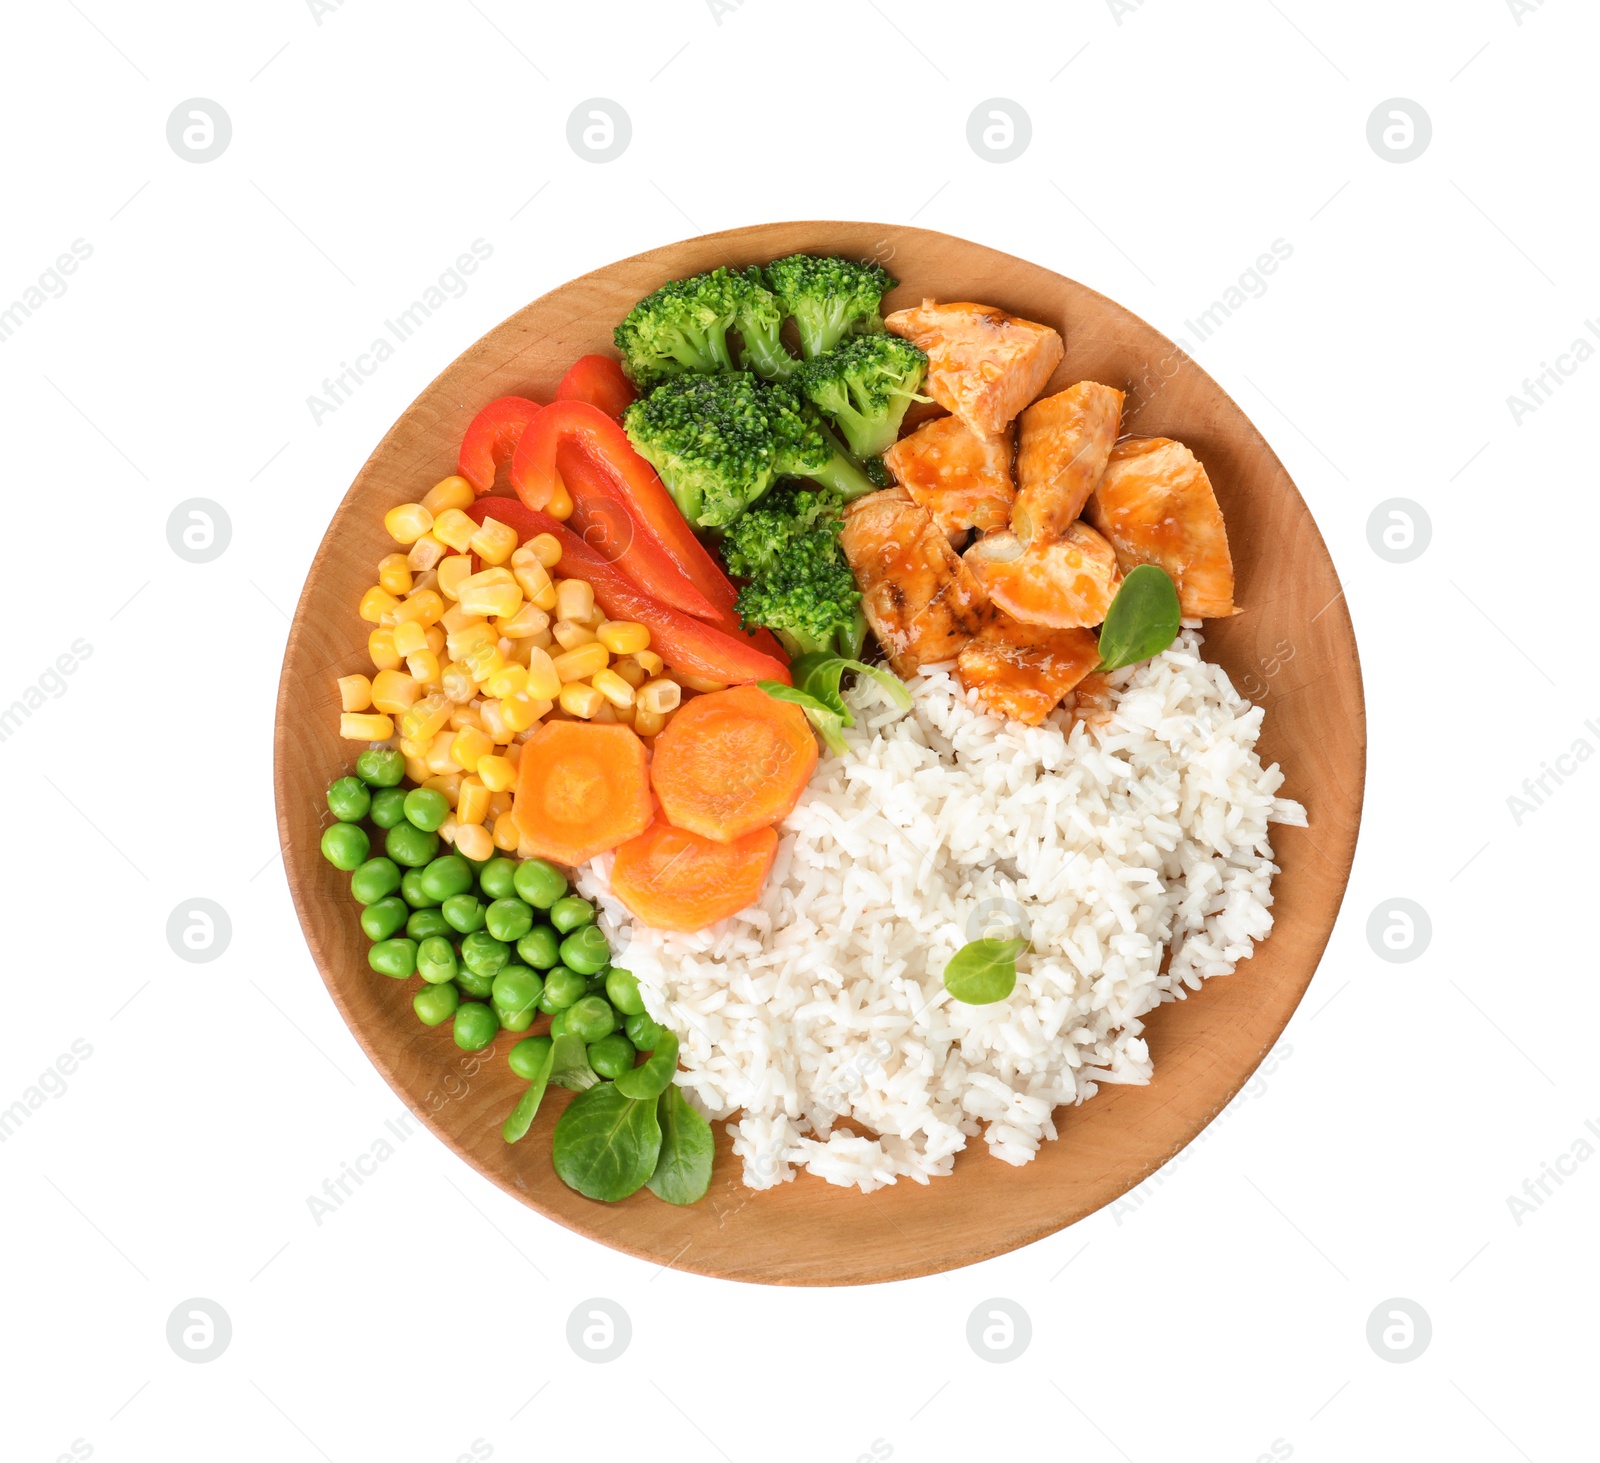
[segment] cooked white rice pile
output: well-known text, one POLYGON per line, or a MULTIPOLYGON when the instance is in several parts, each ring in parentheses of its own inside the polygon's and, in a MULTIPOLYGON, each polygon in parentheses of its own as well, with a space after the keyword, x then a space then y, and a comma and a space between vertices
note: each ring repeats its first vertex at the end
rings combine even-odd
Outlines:
POLYGON ((642 985, 651 1013, 681 1036, 682 1086, 713 1119, 740 1112, 728 1128, 748 1186, 763 1189, 792 1178, 796 1167, 867 1192, 906 1176, 920 1182, 952 1172, 955 1155, 980 1134, 994 1156, 1022 1165, 1055 1133, 1052 1109, 1092 1097, 1101 1083, 1147 1083, 1153 1073, 1140 1019, 1154 1007, 1233 969, 1272 928, 1270 821, 1304 825, 1301 805, 1275 796, 1283 777, 1253 752, 1264 712, 1239 698, 1222 669, 1201 659, 1199 633, 1186 628, 1165 654, 1114 676, 1109 715, 1092 731, 1060 714, 1039 729, 1002 721, 977 708, 944 671, 913 681, 914 709, 902 716, 870 685, 857 689, 849 755, 824 758, 783 834, 762 902, 705 932, 682 936, 635 925, 608 893, 609 858, 584 871, 579 888, 602 903, 604 921, 642 985), (997 1005, 966 1006, 942 987, 944 964, 972 938, 1028 934, 1015 994, 997 1005))

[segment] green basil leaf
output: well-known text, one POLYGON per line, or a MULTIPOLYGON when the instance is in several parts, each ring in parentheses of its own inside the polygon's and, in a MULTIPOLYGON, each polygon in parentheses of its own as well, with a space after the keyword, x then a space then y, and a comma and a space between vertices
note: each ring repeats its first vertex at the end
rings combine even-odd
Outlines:
POLYGON ((657 1105, 657 1116, 661 1131, 660 1160, 646 1187, 659 1198, 674 1205, 690 1205, 705 1196, 710 1186, 715 1149, 714 1138, 709 1123, 685 1098, 680 1087, 673 1084, 660 1094, 657 1105))
POLYGON ((849 749, 842 735, 843 719, 826 704, 804 691, 775 681, 758 681, 756 685, 774 699, 798 704, 829 750, 836 755, 841 755, 849 749))
POLYGON ((654 1101, 636 1102, 618 1091, 614 1083, 601 1083, 578 1094, 558 1119, 552 1138, 552 1164, 557 1174, 569 1187, 591 1199, 610 1203, 627 1197, 645 1185, 657 1168, 662 1136, 654 1101))
POLYGON ((643 1064, 619 1076, 614 1084, 624 1096, 637 1100, 654 1100, 670 1085, 677 1068, 679 1041, 674 1033, 664 1031, 658 1045, 643 1064))
POLYGON ((1125 578, 1108 611, 1100 632, 1098 646, 1101 659, 1096 671, 1105 672, 1121 669, 1158 654, 1170 645, 1180 630, 1181 615, 1177 590, 1171 578, 1160 567, 1146 564, 1134 568, 1125 578))
POLYGON ((503 1124, 502 1135, 505 1142, 514 1143, 520 1140, 528 1131, 539 1109, 549 1084, 555 1053, 555 1043, 548 1048, 529 1086, 516 1106, 503 1124))
POLYGON ((589 1063, 586 1046, 579 1037, 571 1033, 565 1032, 555 1038, 552 1046, 550 1083, 579 1092, 592 1088, 601 1080, 589 1063))
POLYGON ((1029 946, 1025 939, 986 939, 970 942, 954 955, 944 970, 943 982, 950 994, 963 1003, 976 1005, 996 1003, 1010 996, 1015 987, 1017 976, 1015 957, 1029 946))

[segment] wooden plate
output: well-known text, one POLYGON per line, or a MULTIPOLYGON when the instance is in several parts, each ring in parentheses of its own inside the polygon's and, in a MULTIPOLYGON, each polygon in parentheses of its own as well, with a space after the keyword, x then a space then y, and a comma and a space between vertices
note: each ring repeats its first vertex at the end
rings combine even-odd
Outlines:
POLYGON ((1366 725, 1357 650, 1336 573, 1308 509, 1275 455, 1235 403, 1171 342, 1114 302, 1054 272, 967 241, 922 229, 861 223, 801 222, 741 228, 660 248, 586 274, 532 303, 479 341, 437 377, 382 440, 337 509, 299 600, 282 672, 275 739, 275 786, 285 869, 309 947, 339 1010, 389 1085, 464 1160, 534 1209, 581 1233, 642 1258, 728 1279, 785 1284, 854 1284, 906 1278, 973 1263, 1044 1237, 1116 1199, 1187 1145, 1239 1090, 1278 1037, 1307 987, 1332 929, 1350 869, 1363 794, 1366 725), (454 471, 461 433, 480 406, 505 393, 549 400, 565 368, 582 353, 610 350, 612 328, 636 300, 666 280, 722 264, 760 262, 800 250, 877 258, 901 281, 886 309, 930 298, 987 302, 1058 328, 1068 350, 1047 392, 1088 377, 1128 391, 1127 431, 1183 439, 1204 462, 1226 516, 1245 614, 1207 627, 1206 655, 1224 664, 1238 689, 1268 707, 1260 754, 1284 767, 1287 792, 1309 808, 1309 830, 1276 828, 1275 932, 1235 974, 1151 1015, 1148 1026, 1156 1077, 1149 1087, 1106 1087, 1089 1103, 1056 1114, 1061 1136, 1021 1169, 991 1159, 980 1142, 958 1158, 954 1174, 925 1187, 907 1181, 867 1197, 806 1175, 761 1194, 745 1189, 721 1126, 712 1192, 697 1206, 674 1209, 644 1192, 619 1205, 595 1205, 563 1186, 549 1164, 550 1109, 521 1144, 505 1145, 498 1129, 523 1087, 506 1066, 507 1034, 477 1058, 457 1050, 447 1028, 423 1028, 410 1010, 414 986, 371 973, 346 878, 319 857, 326 783, 350 770, 356 747, 337 738, 336 675, 369 670, 357 602, 386 551, 382 514, 454 471))

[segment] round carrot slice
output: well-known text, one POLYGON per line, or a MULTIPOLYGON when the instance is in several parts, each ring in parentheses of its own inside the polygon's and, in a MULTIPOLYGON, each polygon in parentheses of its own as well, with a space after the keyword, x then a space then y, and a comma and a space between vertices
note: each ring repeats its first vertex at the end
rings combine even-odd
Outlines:
POLYGON ((611 875, 611 890, 636 917, 652 928, 688 933, 701 930, 756 902, 777 850, 778 835, 771 827, 759 828, 727 843, 715 841, 675 827, 658 817, 643 834, 624 843, 617 851, 611 875))
POLYGON ((592 724, 575 721, 546 722, 523 746, 512 814, 522 836, 518 851, 568 865, 578 865, 638 835, 648 826, 653 812, 645 746, 629 727, 618 724, 592 724))
POLYGON ((818 761, 817 747, 804 712, 793 703, 775 700, 755 685, 746 685, 694 697, 678 709, 654 743, 651 780, 669 823, 724 844, 785 818, 793 809, 818 761))

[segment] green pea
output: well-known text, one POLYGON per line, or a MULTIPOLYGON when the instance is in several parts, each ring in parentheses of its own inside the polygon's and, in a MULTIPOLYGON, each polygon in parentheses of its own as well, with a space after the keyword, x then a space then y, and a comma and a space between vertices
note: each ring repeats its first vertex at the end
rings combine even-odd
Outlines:
POLYGON ((522 861, 515 870, 514 883, 516 894, 535 908, 550 909, 565 895, 568 888, 567 879, 557 866, 544 860, 535 858, 522 861))
POLYGON ((400 788, 382 788, 371 797, 370 819, 379 828, 386 830, 395 826, 404 819, 403 806, 405 794, 400 788))
POLYGON ((511 1030, 527 1029, 537 1012, 537 1004, 543 992, 543 980, 533 971, 521 965, 507 965, 494 977, 491 994, 493 1003, 504 1025, 511 1030), (508 1017, 526 1018, 521 1026, 514 1025, 508 1017))
POLYGON ((324 831, 321 837, 320 846, 324 858, 336 868, 346 871, 353 871, 366 859, 370 848, 370 840, 366 830, 357 825, 336 822, 324 831))
POLYGON ((646 1007, 640 992, 637 978, 630 971, 616 966, 610 970, 606 977, 606 994, 612 1005, 626 1016, 633 1016, 645 1013, 646 1007))
POLYGON ((441 907, 442 919, 459 934, 470 934, 483 928, 485 923, 485 905, 473 894, 456 894, 446 899, 441 907))
POLYGON ((596 1042, 612 1033, 615 1028, 615 1012, 603 998, 598 996, 585 996, 570 1007, 567 1014, 566 1029, 588 1044, 596 1042))
POLYGON ((603 966, 599 971, 585 975, 585 993, 599 995, 604 997, 606 977, 609 972, 610 966, 603 966))
POLYGON ((416 828, 426 832, 433 832, 440 828, 450 813, 449 800, 435 788, 414 788, 405 794, 404 805, 405 818, 416 828))
POLYGON ((390 858, 399 864, 415 868, 428 864, 438 852, 439 840, 437 833, 421 831, 408 822, 403 822, 386 831, 385 849, 390 858))
POLYGON ((508 1064, 515 1075, 524 1080, 534 1080, 552 1043, 551 1037, 529 1037, 515 1044, 508 1055, 508 1064))
POLYGON ((475 931, 464 938, 461 944, 461 961, 474 973, 492 978, 508 963, 510 950, 508 945, 484 931, 475 931))
POLYGON ((454 1040, 458 1047, 470 1051, 481 1051, 492 1043, 499 1029, 499 1021, 491 1007, 477 1001, 468 1001, 460 1005, 455 1014, 453 1029, 454 1040))
POLYGON ((355 766, 357 776, 371 787, 388 788, 397 786, 403 780, 405 769, 405 758, 399 750, 386 748, 365 750, 357 756, 355 766))
POLYGON ((472 888, 474 878, 471 866, 461 855, 450 853, 434 859, 423 872, 423 887, 436 904, 455 896, 465 893, 472 888))
POLYGON ((435 908, 424 908, 412 912, 406 923, 406 933, 409 937, 420 941, 440 935, 451 937, 454 933, 439 910, 435 908))
POLYGON ((548 970, 559 963, 559 943, 555 933, 549 926, 541 925, 529 930, 517 943, 518 956, 528 965, 541 970, 548 970))
POLYGON ((422 877, 424 870, 413 868, 406 870, 402 877, 400 888, 401 895, 413 910, 439 906, 440 901, 430 896, 423 887, 422 877))
POLYGON ((630 1041, 621 1033, 614 1032, 588 1045, 587 1051, 591 1067, 602 1078, 613 1079, 633 1067, 637 1051, 630 1041))
POLYGON ((571 1007, 555 1012, 551 1019, 548 1034, 553 1040, 558 1039, 567 1032, 567 1019, 571 1007))
POLYGON ((563 940, 560 947, 561 962, 567 967, 583 975, 594 975, 608 965, 610 956, 610 946, 605 934, 596 925, 588 924, 577 929, 563 940))
POLYGON ((550 1014, 565 1010, 584 996, 584 979, 564 966, 558 966, 546 973, 544 993, 540 1001, 540 1009, 550 1014))
POLYGON ((486 862, 479 874, 479 883, 483 892, 489 899, 494 900, 511 897, 515 892, 515 876, 518 863, 513 859, 496 855, 486 862))
POLYGON ((413 996, 413 1007, 418 1017, 428 1026, 437 1026, 455 1014, 461 1001, 456 985, 446 983, 438 985, 425 985, 413 996))
POLYGON ((573 896, 559 898, 550 908, 549 919, 556 930, 565 934, 591 923, 596 919, 595 907, 589 901, 573 896))
POLYGON ((416 962, 417 972, 426 983, 441 984, 454 980, 458 966, 455 949, 446 937, 435 935, 423 940, 417 947, 416 962))
POLYGON ((477 1000, 486 1001, 491 998, 493 977, 476 973, 463 965, 458 970, 454 982, 464 994, 477 1000))
POLYGON ((533 910, 521 900, 513 897, 497 899, 487 908, 485 919, 487 929, 495 938, 514 943, 531 930, 533 922, 533 910))
POLYGON ((372 800, 368 787, 357 777, 348 776, 336 780, 328 787, 326 795, 327 804, 334 817, 342 822, 358 822, 367 816, 372 800))
POLYGON ((638 1050, 649 1052, 656 1049, 665 1034, 665 1029, 645 1012, 628 1016, 624 1025, 624 1030, 628 1039, 638 1050))
POLYGON ((404 938, 392 938, 372 945, 368 953, 369 966, 376 972, 398 979, 408 978, 416 969, 417 942, 404 938))
POLYGON ((401 880, 400 871, 394 862, 385 857, 375 857, 364 862, 351 875, 351 895, 362 905, 371 905, 392 894, 399 888, 401 880))
POLYGON ((403 899, 391 894, 367 905, 360 917, 360 923, 364 934, 373 941, 385 940, 398 933, 402 927, 406 926, 409 910, 403 899))

